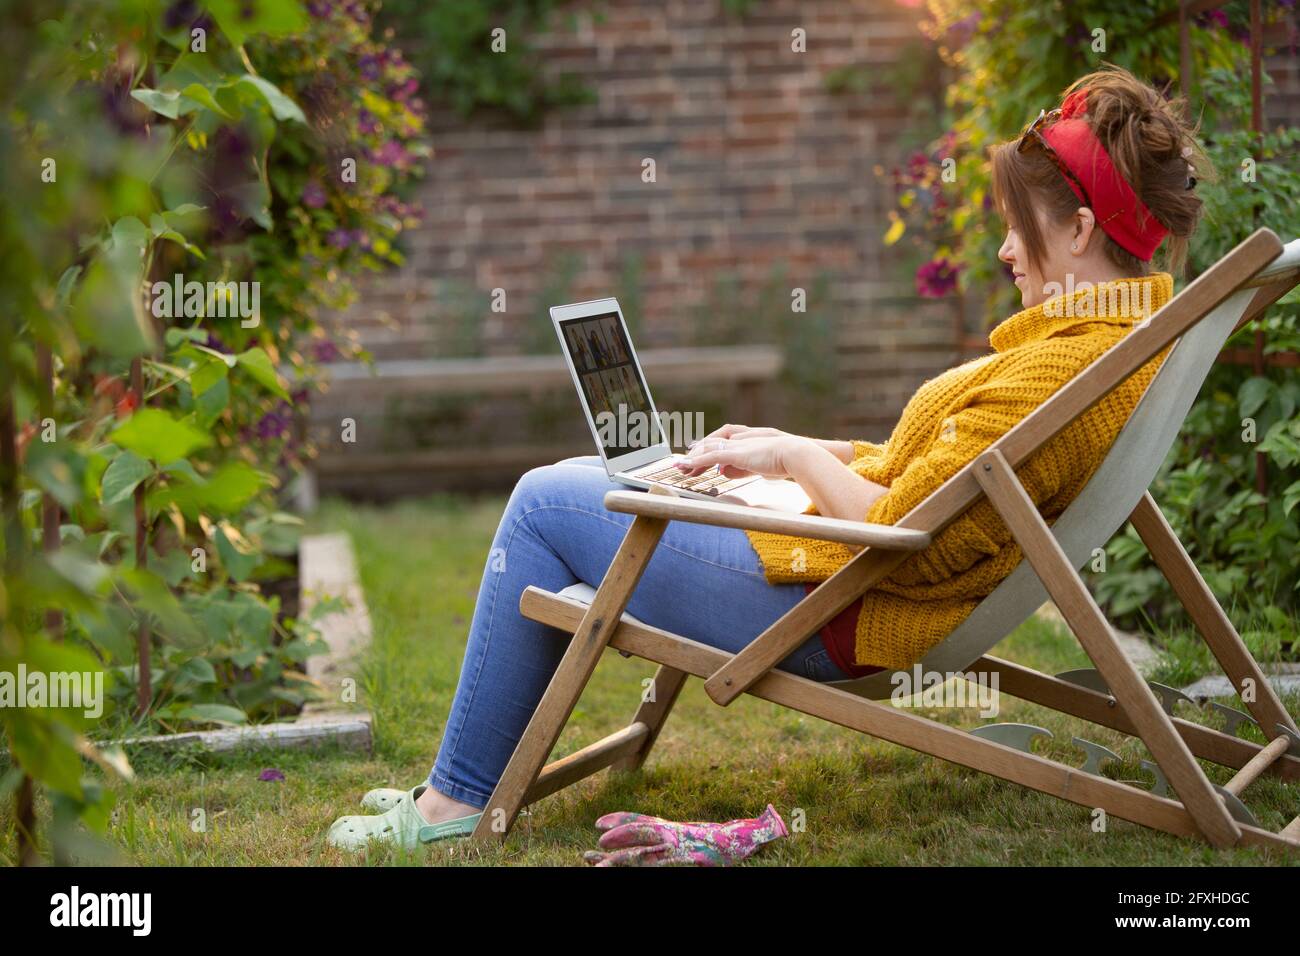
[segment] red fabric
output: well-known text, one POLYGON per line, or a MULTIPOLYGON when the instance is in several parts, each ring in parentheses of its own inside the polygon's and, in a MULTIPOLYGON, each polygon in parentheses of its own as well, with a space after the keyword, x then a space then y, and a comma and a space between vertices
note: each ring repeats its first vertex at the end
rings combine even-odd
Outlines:
MULTIPOLYGON (((862 609, 862 599, 860 598, 826 624, 820 631, 823 645, 836 665, 847 674, 854 678, 866 676, 884 670, 884 667, 855 664, 857 623, 862 609)), ((818 585, 814 583, 809 583, 805 585, 808 594, 812 593, 818 585)))
MULTIPOLYGON (((1098 225, 1121 246, 1144 261, 1149 261, 1169 231, 1153 215, 1114 166, 1109 156, 1085 119, 1079 117, 1086 113, 1086 91, 1078 90, 1066 97, 1062 105, 1060 119, 1046 127, 1041 134, 1062 161, 1084 186, 1093 204, 1098 225)), ((1065 176, 1068 185, 1082 203, 1087 201, 1076 184, 1065 176)))

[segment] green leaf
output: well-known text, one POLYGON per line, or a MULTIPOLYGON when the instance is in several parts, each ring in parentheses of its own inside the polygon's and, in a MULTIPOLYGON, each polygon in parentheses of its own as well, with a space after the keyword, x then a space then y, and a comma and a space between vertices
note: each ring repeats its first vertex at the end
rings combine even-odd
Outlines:
POLYGON ((201 106, 224 118, 233 120, 238 118, 237 114, 230 111, 221 103, 208 88, 198 83, 192 83, 181 90, 182 102, 180 111, 182 114, 192 112, 197 106, 201 106))
POLYGON ((226 378, 229 368, 224 360, 210 358, 201 364, 191 373, 189 381, 193 394, 197 397, 205 392, 219 381, 226 378))
POLYGON ((29 712, 22 719, 9 722, 11 755, 32 777, 51 789, 78 797, 82 795, 81 782, 82 760, 73 745, 71 730, 41 714, 29 712))
POLYGON ((159 90, 140 88, 131 91, 132 97, 166 118, 175 120, 181 115, 192 113, 201 108, 207 109, 225 119, 233 120, 239 117, 222 104, 206 86, 197 82, 191 82, 181 89, 159 90))
POLYGON ((163 215, 155 213, 150 218, 150 231, 155 238, 163 239, 174 242, 201 260, 207 259, 202 250, 190 243, 186 237, 170 225, 163 215))
POLYGON ((102 564, 84 557, 72 550, 64 548, 49 554, 48 563, 66 580, 84 593, 93 596, 102 595, 105 591, 109 576, 108 568, 102 564))
POLYGON ((217 676, 212 664, 206 658, 196 657, 188 660, 176 670, 178 678, 194 683, 216 683, 217 676))
POLYGON ((250 3, 245 0, 210 0, 205 4, 232 45, 241 47, 248 36, 259 34, 282 36, 300 32, 306 28, 307 21, 299 0, 262 0, 256 3, 250 3))
POLYGON ((95 345, 111 356, 129 358, 155 350, 155 333, 151 322, 145 314, 140 291, 143 268, 143 244, 138 248, 129 241, 129 229, 91 262, 81 283, 76 287, 71 304, 72 320, 79 339, 85 344, 95 345))
POLYGON ((239 78, 234 85, 242 89, 250 89, 263 99, 270 108, 273 116, 278 120, 292 120, 306 125, 306 118, 302 111, 294 101, 273 84, 261 77, 249 74, 239 78))
POLYGON ((180 99, 180 93, 176 91, 163 91, 144 88, 139 88, 131 91, 130 96, 161 115, 173 120, 178 118, 181 104, 180 99))
POLYGON ((153 470, 151 464, 130 451, 122 451, 110 464, 104 474, 101 487, 101 499, 104 505, 112 505, 128 499, 140 483, 151 475, 153 470))
POLYGON ((227 379, 222 379, 213 387, 195 398, 195 411, 197 423, 205 427, 211 427, 229 404, 230 396, 230 387, 227 379))
POLYGON ((56 292, 56 299, 60 305, 66 307, 70 302, 76 282, 83 270, 82 265, 74 265, 66 269, 58 281, 56 292))
POLYGON ((188 706, 180 711, 180 718, 194 722, 226 724, 247 724, 247 715, 242 711, 232 706, 212 703, 200 703, 188 706))
POLYGON ((305 523, 301 517, 281 512, 277 512, 259 517, 245 523, 245 532, 256 537, 264 551, 276 555, 289 555, 297 551, 305 523))
POLYGON ((121 604, 104 603, 93 611, 76 613, 74 619, 86 633, 88 639, 118 663, 133 663, 137 651, 133 632, 133 622, 131 612, 121 604))
POLYGON ((1244 417, 1251 416, 1262 407, 1272 394, 1275 387, 1270 379, 1259 376, 1253 376, 1242 383, 1238 391, 1238 401, 1240 414, 1244 417))
POLYGON ((134 413, 131 418, 115 429, 110 436, 111 440, 122 447, 154 461, 172 461, 189 456, 192 452, 211 444, 211 438, 190 424, 176 419, 162 409, 142 408, 134 413))
POLYGON ((139 219, 133 216, 128 216, 117 220, 112 227, 110 239, 111 243, 115 245, 120 243, 136 250, 142 250, 147 244, 149 240, 149 231, 139 219))
POLYGON ((70 439, 50 442, 36 439, 28 447, 26 462, 27 473, 40 487, 51 495, 66 508, 70 509, 81 503, 86 463, 73 447, 70 439))
POLYGON ((196 343, 192 347, 200 352, 205 353, 217 360, 224 362, 228 368, 232 368, 236 366, 238 360, 236 356, 213 349, 205 345, 196 343))
POLYGON ((237 355, 240 366, 257 382, 277 396, 287 400, 289 396, 266 352, 261 347, 255 347, 237 355))
POLYGON ((262 555, 258 552, 240 550, 228 536, 224 526, 218 526, 215 536, 219 556, 223 565, 233 580, 238 581, 247 580, 254 570, 262 561, 262 555))
POLYGON ((197 472, 192 463, 185 459, 181 459, 163 465, 161 470, 169 474, 179 475, 196 484, 205 484, 206 480, 197 472))
POLYGON ((159 575, 169 587, 177 587, 181 582, 194 576, 192 569, 192 558, 189 551, 177 547, 169 550, 162 557, 151 551, 148 557, 150 570, 159 575))
POLYGON ((198 343, 207 341, 208 332, 198 328, 191 328, 171 327, 166 330, 164 339, 168 347, 174 349, 187 343, 198 343))
POLYGON ((1283 493, 1282 501, 1284 514, 1288 516, 1293 509, 1300 501, 1300 481, 1296 481, 1286 488, 1283 493))
POLYGON ((242 461, 232 461, 221 464, 206 480, 192 484, 179 484, 165 490, 155 502, 160 507, 174 502, 188 518, 195 519, 200 512, 217 515, 233 515, 242 510, 270 480, 268 476, 242 461))
POLYGON ((185 646, 196 646, 203 644, 203 635, 193 621, 184 611, 175 596, 159 578, 149 571, 133 568, 119 568, 117 572, 120 585, 128 592, 132 603, 137 609, 153 615, 166 636, 185 646))

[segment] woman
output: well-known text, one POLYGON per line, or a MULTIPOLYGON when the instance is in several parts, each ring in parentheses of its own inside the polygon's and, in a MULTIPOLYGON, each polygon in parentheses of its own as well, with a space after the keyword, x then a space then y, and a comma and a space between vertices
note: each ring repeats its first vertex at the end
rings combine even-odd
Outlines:
MULTIPOLYGON (((1192 190, 1203 155, 1177 107, 1123 70, 1108 68, 1073 83, 1060 109, 1040 116, 1018 140, 992 149, 993 197, 1008 227, 999 253, 1020 292, 1023 308, 989 334, 994 352, 925 382, 909 402, 887 444, 806 438, 771 429, 728 425, 694 445, 683 468, 694 475, 715 464, 729 474, 794 478, 812 500, 812 513, 892 525, 1172 296, 1171 276, 1149 269, 1154 252, 1168 236, 1167 260, 1176 268, 1199 218, 1201 203, 1192 190)), ((604 510, 603 495, 612 487, 597 457, 573 459, 526 473, 514 489, 496 534, 479 593, 456 695, 429 782, 411 791, 372 791, 366 803, 383 815, 343 817, 330 828, 329 842, 353 848, 374 837, 410 846, 472 831, 566 648, 559 633, 518 614, 519 593, 530 584, 553 592, 579 581, 598 585, 633 518, 604 510)), ((818 681, 842 680, 884 668, 907 668, 950 633, 1020 562, 1020 550, 988 502, 982 500, 874 589, 781 662, 779 668, 818 681)), ((643 621, 734 654, 852 557, 837 543, 672 521, 627 608, 643 621)), ((1048 522, 1060 515, 1094 471, 1164 358, 1163 352, 1021 466, 1017 474, 1048 522)))

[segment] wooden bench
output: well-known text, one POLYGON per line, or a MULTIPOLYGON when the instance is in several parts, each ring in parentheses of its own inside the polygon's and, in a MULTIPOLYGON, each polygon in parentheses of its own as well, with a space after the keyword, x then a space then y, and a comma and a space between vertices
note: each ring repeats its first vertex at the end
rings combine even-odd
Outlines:
MULTIPOLYGON (((391 404, 438 397, 473 399, 517 395, 524 404, 541 395, 568 392, 573 396, 567 412, 580 424, 581 412, 569 372, 560 354, 448 359, 397 359, 326 366, 326 390, 313 398, 308 426, 319 450, 313 474, 306 476, 300 502, 309 508, 314 502, 316 489, 380 496, 418 488, 428 491, 455 483, 452 478, 491 475, 502 477, 573 455, 596 453, 590 438, 561 443, 520 441, 486 446, 420 447, 399 450, 377 449, 369 442, 345 443, 339 440, 341 419, 356 419, 358 431, 377 432, 376 423, 391 429, 391 404)), ((761 420, 763 387, 777 378, 784 364, 781 350, 773 345, 648 350, 638 353, 648 384, 659 399, 662 413, 665 394, 688 385, 733 396, 728 412, 741 422, 761 420)), ((709 421, 709 429, 725 423, 709 421)), ((579 437, 586 429, 574 429, 579 437)))

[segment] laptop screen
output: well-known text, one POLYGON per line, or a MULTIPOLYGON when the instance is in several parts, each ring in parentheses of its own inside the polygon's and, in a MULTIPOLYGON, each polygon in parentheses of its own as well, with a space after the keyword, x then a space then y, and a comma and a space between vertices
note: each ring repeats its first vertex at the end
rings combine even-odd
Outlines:
POLYGON ((654 414, 646 388, 618 312, 563 321, 559 323, 562 339, 571 359, 606 456, 611 459, 662 443, 660 424, 654 414))

